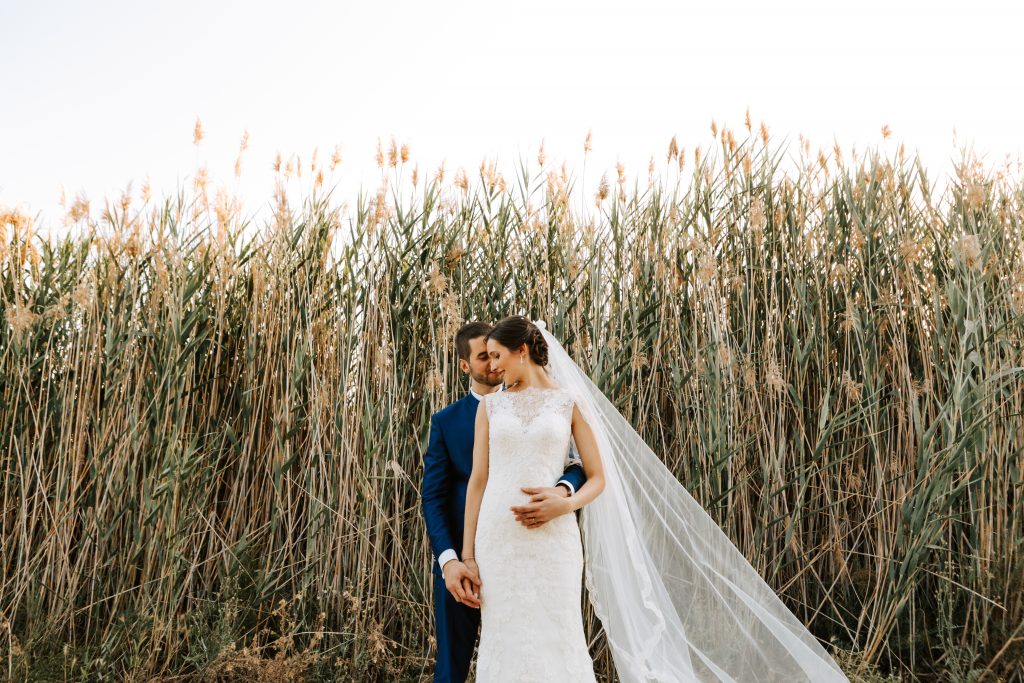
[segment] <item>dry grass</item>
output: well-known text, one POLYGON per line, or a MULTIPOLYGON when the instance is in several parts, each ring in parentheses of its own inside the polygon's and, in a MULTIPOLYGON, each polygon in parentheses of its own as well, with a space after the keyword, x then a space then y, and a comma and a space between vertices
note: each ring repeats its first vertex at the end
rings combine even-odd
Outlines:
MULTIPOLYGON (((3 492, 0 659, 9 676, 39 680, 421 680, 429 678, 432 654, 429 555, 417 490, 429 414, 463 393, 451 337, 463 320, 521 313, 542 317, 803 621, 834 648, 854 680, 882 680, 889 672, 922 680, 1020 680, 1024 649, 1024 524, 1021 410, 1024 400, 1024 190, 1018 178, 965 159, 948 195, 933 197, 926 171, 915 159, 816 153, 801 139, 799 174, 781 174, 764 125, 756 133, 748 121, 746 140, 714 125, 711 149, 669 147, 665 167, 631 179, 621 165, 578 210, 567 167, 520 168, 510 180, 485 161, 477 178, 440 168, 430 180, 408 167, 408 148, 379 149, 382 188, 347 215, 323 188, 341 157, 306 166, 311 185, 299 209, 291 205, 286 184, 305 164, 279 158, 275 218, 259 229, 245 221, 235 200, 221 190, 210 202, 205 169, 190 188, 167 200, 127 194, 96 217, 84 196, 67 206, 73 236, 50 243, 20 211, 4 213, 0 257, 5 323, 0 326, 0 428, 3 492)), ((590 608, 585 610, 602 676, 611 662, 590 608)))

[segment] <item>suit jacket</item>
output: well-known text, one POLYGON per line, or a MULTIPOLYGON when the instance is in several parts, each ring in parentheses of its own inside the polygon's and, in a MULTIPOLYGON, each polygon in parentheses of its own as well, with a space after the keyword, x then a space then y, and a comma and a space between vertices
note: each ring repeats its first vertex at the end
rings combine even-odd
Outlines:
MULTIPOLYGON (((437 577, 442 575, 436 559, 447 549, 452 548, 461 556, 465 518, 466 492, 472 467, 476 412, 480 402, 470 391, 465 396, 432 415, 427 448, 424 457, 424 471, 421 490, 422 507, 433 555, 432 570, 437 577)), ((559 481, 566 479, 577 491, 587 479, 583 469, 579 464, 570 464, 559 481)))

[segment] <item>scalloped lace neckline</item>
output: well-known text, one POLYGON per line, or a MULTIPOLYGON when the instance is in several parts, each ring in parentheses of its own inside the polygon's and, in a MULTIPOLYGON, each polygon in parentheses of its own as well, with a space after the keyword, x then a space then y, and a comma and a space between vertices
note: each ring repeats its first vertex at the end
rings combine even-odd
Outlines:
POLYGON ((532 386, 532 385, 520 390, 515 390, 503 389, 500 393, 510 395, 514 395, 534 391, 538 391, 557 392, 562 390, 561 387, 553 387, 555 388, 548 387, 532 386))

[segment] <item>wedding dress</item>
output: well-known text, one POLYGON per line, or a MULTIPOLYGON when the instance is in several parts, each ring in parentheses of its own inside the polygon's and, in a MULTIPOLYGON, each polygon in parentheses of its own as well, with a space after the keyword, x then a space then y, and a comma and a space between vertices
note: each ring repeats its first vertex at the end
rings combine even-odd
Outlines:
POLYGON ((594 682, 595 676, 583 626, 581 607, 583 567, 583 547, 575 514, 564 514, 530 530, 517 521, 509 507, 526 503, 530 498, 519 489, 555 479, 564 471, 570 441, 574 399, 561 388, 529 387, 516 391, 507 390, 486 395, 483 400, 489 423, 488 478, 480 504, 475 541, 475 554, 480 573, 481 629, 477 655, 477 683, 594 682))

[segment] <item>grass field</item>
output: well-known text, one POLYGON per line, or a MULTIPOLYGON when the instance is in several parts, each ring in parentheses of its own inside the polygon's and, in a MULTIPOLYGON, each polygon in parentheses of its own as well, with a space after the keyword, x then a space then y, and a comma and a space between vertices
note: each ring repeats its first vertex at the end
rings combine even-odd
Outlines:
MULTIPOLYGON (((581 196, 568 169, 539 157, 507 177, 486 161, 478 173, 412 170, 407 148, 380 150, 381 190, 350 205, 325 190, 337 161, 303 168, 279 161, 276 217, 259 226, 248 223, 226 193, 210 199, 205 174, 170 198, 124 196, 99 210, 80 197, 68 204, 69 236, 47 241, 25 212, 10 210, 1 215, 0 272, 5 318, 0 328, 0 459, 2 482, 0 665, 13 680, 429 680, 432 663, 431 556, 419 507, 419 482, 430 414, 466 392, 451 340, 460 323, 518 313, 542 319, 786 602, 857 680, 1020 681, 1024 676, 1024 188, 1018 175, 965 158, 947 193, 934 197, 927 169, 901 152, 892 156, 776 149, 749 121, 742 141, 714 125, 712 145, 685 150, 673 140, 666 155, 634 175, 616 168, 592 196, 581 196), (303 170, 314 181, 298 201, 287 193, 288 177, 303 170), (780 172, 787 152, 799 158, 799 173, 780 172)), ((584 604, 594 658, 605 677, 611 663, 597 620, 584 604)))

